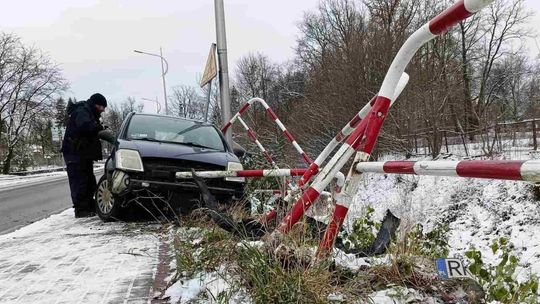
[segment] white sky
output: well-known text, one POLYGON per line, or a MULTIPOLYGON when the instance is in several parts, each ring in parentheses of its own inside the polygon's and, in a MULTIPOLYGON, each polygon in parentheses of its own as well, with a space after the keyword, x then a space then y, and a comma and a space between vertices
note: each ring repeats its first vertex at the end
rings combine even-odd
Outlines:
MULTIPOLYGON (((160 45, 170 66, 167 81, 168 88, 181 84, 195 85, 202 72, 211 42, 215 41, 214 0, 16 0, 0 0, 0 30, 14 33, 22 38, 26 44, 33 44, 45 51, 56 61, 61 64, 65 76, 71 84, 71 95, 81 100, 87 99, 93 92, 100 92, 113 102, 120 102, 130 95, 142 102, 142 98, 158 99, 162 102, 161 68, 159 58, 133 53, 134 49, 158 53, 160 45)), ((306 10, 314 10, 319 0, 224 0, 227 26, 227 36, 230 73, 234 72, 238 58, 250 52, 262 51, 274 61, 281 62, 292 58, 298 34, 297 25, 306 10)), ((526 0, 528 6, 535 14, 531 28, 540 28, 540 0, 526 0)), ((146 111, 155 111, 155 105, 145 101, 146 111)), ((533 54, 539 53, 535 43, 531 41, 530 47, 533 54)))

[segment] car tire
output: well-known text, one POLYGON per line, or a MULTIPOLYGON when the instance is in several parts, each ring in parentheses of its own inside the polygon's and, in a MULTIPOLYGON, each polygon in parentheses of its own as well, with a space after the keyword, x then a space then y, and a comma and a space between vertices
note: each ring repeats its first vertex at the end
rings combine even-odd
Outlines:
POLYGON ((96 204, 96 212, 102 221, 106 222, 110 222, 118 220, 118 217, 122 208, 117 197, 109 190, 107 176, 103 175, 98 182, 95 196, 96 204))

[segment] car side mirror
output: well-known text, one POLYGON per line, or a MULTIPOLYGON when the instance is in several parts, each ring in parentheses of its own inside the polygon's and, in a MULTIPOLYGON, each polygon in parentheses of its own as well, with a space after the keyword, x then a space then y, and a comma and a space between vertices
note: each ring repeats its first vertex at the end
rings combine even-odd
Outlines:
POLYGON ((243 148, 239 148, 235 147, 234 149, 233 147, 233 152, 236 156, 240 158, 243 157, 246 153, 246 152, 243 148))
POLYGON ((233 152, 236 156, 240 158, 244 156, 246 154, 246 150, 240 145, 237 143, 233 141, 233 152))

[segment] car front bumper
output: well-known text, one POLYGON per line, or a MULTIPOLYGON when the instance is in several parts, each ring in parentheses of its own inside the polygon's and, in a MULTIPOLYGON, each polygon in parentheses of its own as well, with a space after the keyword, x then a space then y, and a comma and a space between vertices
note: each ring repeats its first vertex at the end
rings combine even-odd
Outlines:
MULTIPOLYGON (((144 189, 160 191, 160 190, 164 190, 176 192, 196 192, 200 190, 195 183, 190 181, 176 182, 152 181, 148 180, 136 179, 130 179, 129 185, 128 189, 133 190, 140 190, 144 189)), ((237 189, 231 188, 225 188, 212 186, 208 186, 209 189, 212 194, 225 195, 237 195, 241 190, 242 192, 243 187, 238 187, 237 189)))

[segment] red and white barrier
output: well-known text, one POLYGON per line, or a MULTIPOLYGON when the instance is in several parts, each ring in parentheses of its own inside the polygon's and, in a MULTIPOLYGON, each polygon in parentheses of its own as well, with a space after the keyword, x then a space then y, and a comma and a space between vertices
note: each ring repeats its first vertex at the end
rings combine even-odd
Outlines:
MULTIPOLYGON (((314 181, 295 204, 292 209, 273 233, 271 238, 279 238, 280 234, 287 233, 298 221, 317 198, 333 177, 345 164, 355 151, 361 152, 355 157, 359 161, 367 161, 376 141, 393 99, 396 88, 400 78, 409 62, 420 47, 437 36, 444 33, 447 29, 468 17, 475 12, 489 4, 493 0, 462 0, 436 17, 430 22, 415 32, 405 43, 396 56, 391 65, 379 92, 368 115, 355 129, 341 147, 316 177, 314 181)), ((332 220, 341 225, 340 219, 345 217, 348 211, 347 207, 342 205, 339 211, 337 205, 332 220)), ((351 169, 345 184, 345 193, 350 181, 357 173, 351 169)), ((329 232, 328 239, 334 240, 338 229, 329 232)), ((320 257, 328 252, 328 248, 320 248, 320 257)))
MULTIPOLYGON (((213 178, 236 177, 283 177, 300 176, 304 174, 307 169, 268 169, 266 170, 240 170, 236 171, 232 170, 224 171, 200 171, 196 172, 199 177, 206 178, 213 178)), ((192 178, 192 172, 176 172, 176 179, 188 179, 192 178)))
POLYGON ((364 173, 370 172, 375 173, 404 174, 459 177, 478 178, 510 180, 519 180, 533 182, 540 182, 540 160, 520 161, 492 160, 468 160, 464 161, 396 161, 359 163, 356 167, 356 171, 364 173))
MULTIPOLYGON (((256 102, 260 103, 265 109, 272 119, 277 125, 283 133, 284 135, 291 143, 307 164, 309 165, 313 162, 300 146, 292 135, 286 128, 274 112, 263 99, 259 98, 253 98, 248 101, 231 119, 231 120, 224 125, 221 130, 224 134, 236 120, 240 121, 248 133, 248 136, 254 141, 258 141, 255 134, 245 123, 241 118, 241 115, 244 113, 256 102)), ((256 145, 265 153, 260 143, 256 145)))
MULTIPOLYGON (((374 103, 376 97, 374 97, 342 128, 323 150, 313 163, 309 167, 309 169, 303 177, 299 180, 298 185, 299 187, 303 187, 313 176, 319 172, 319 168, 340 143, 347 138, 358 125, 367 115, 370 111, 374 103)), ((394 94, 394 102, 399 97, 408 83, 410 77, 407 73, 403 73, 399 81, 394 94)))
MULTIPOLYGON (((404 71, 414 55, 423 45, 491 3, 495 0, 461 0, 434 18, 428 23, 412 34, 399 51, 391 65, 376 97, 354 117, 330 143, 314 162, 302 150, 274 113, 261 98, 250 99, 240 110, 222 129, 223 133, 239 118, 252 139, 256 139, 255 134, 248 128, 240 117, 255 101, 261 103, 268 113, 310 166, 308 169, 243 170, 239 171, 197 172, 205 178, 232 177, 303 176, 298 185, 301 190, 314 176, 312 182, 297 200, 288 214, 279 224, 274 232, 270 235, 270 239, 279 238, 281 234, 288 233, 318 198, 331 181, 339 175, 342 168, 356 152, 355 159, 337 197, 333 215, 326 232, 319 246, 317 257, 322 258, 328 255, 348 211, 352 198, 357 192, 361 175, 356 169, 374 168, 384 172, 385 166, 375 168, 373 164, 366 163, 369 159, 389 110, 409 78, 404 71), (340 142, 343 142, 340 148, 321 170, 318 169, 340 142)), ((454 168, 447 164, 437 170, 446 174, 454 174, 458 176, 493 178, 503 177, 507 179, 540 180, 538 173, 540 164, 535 162, 508 162, 495 167, 491 166, 489 171, 484 171, 487 165, 472 161, 465 164, 456 163, 454 168)), ((432 171, 415 164, 405 166, 401 161, 402 170, 411 174, 419 174, 432 171)), ((191 172, 177 172, 177 178, 191 178, 191 172)))
MULTIPOLYGON (((261 151, 265 157, 272 166, 275 169, 279 169, 278 168, 270 153, 265 148, 260 142, 257 137, 255 132, 249 128, 249 127, 240 116, 239 116, 235 119, 239 121, 247 132, 249 137, 252 142, 254 142, 261 151)), ((226 129, 222 132, 225 133, 226 129)))
MULTIPOLYGON (((369 118, 363 121, 353 132, 345 143, 321 173, 324 177, 320 181, 323 185, 326 181, 324 175, 325 171, 331 173, 342 168, 343 158, 349 159, 354 150, 358 151, 353 165, 349 171, 344 190, 344 197, 350 196, 350 200, 357 191, 360 174, 355 171, 355 164, 368 161, 389 108, 393 102, 391 98, 398 84, 399 78, 414 55, 423 45, 439 35, 445 33, 448 29, 467 18, 495 0, 461 0, 437 16, 428 23, 411 35, 402 47, 394 59, 386 75, 378 95, 375 101, 369 118), (365 125, 362 123, 368 121, 365 125)), ((324 237, 319 246, 317 257, 322 258, 328 255, 332 247, 338 232, 348 211, 348 204, 343 200, 344 205, 336 204, 332 218, 331 223, 335 223, 336 228, 329 225, 324 237)), ((284 221, 280 231, 286 231, 294 223, 284 221)))
MULTIPOLYGON (((269 195, 282 196, 284 193, 280 190, 274 190, 262 189, 258 189, 253 191, 253 194, 265 194, 269 195)), ((323 196, 328 196, 328 197, 332 195, 331 192, 325 191, 324 191, 320 194, 323 196)), ((289 190, 285 191, 285 194, 289 194, 291 191, 292 190, 289 190)), ((343 177, 343 182, 344 180, 344 175, 343 177)))

